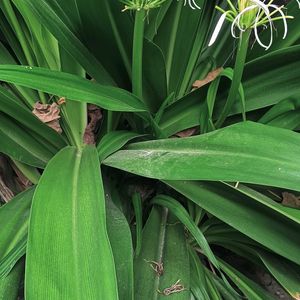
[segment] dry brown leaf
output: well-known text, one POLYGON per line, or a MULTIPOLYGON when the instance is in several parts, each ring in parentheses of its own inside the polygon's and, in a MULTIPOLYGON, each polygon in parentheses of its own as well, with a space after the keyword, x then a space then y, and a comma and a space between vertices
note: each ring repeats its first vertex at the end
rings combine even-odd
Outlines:
POLYGON ((14 193, 10 190, 0 176, 0 196, 5 202, 9 202, 14 196, 14 193))
POLYGON ((85 130, 84 137, 84 143, 87 144, 95 144, 95 131, 98 123, 102 118, 102 114, 101 109, 97 106, 92 104, 88 104, 88 119, 89 121, 87 126, 85 130))
POLYGON ((300 293, 297 292, 294 296, 293 294, 293 298, 296 300, 300 300, 300 293))
POLYGON ((282 195, 282 205, 293 208, 300 208, 300 197, 298 197, 291 193, 287 192, 283 192, 282 195))
POLYGON ((31 186, 32 186, 32 184, 30 180, 23 174, 13 162, 10 163, 10 164, 16 175, 16 179, 20 186, 22 190, 24 190, 31 186))
POLYGON ((204 79, 200 80, 196 80, 193 84, 193 88, 196 89, 197 89, 211 82, 217 78, 219 74, 224 70, 222 69, 224 68, 220 67, 208 73, 206 77, 204 79))
POLYGON ((192 136, 196 133, 197 129, 197 127, 192 127, 194 128, 190 128, 177 133, 174 135, 180 138, 188 137, 192 136))
POLYGON ((41 121, 59 133, 63 133, 59 123, 60 115, 60 111, 59 107, 55 102, 50 105, 51 104, 43 104, 39 102, 36 102, 33 110, 33 114, 37 116, 41 121))

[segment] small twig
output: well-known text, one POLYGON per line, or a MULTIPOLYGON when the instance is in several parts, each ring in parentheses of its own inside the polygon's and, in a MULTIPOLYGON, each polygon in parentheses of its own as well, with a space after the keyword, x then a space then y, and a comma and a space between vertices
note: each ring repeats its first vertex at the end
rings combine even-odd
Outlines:
POLYGON ((146 262, 150 264, 151 268, 156 272, 157 276, 162 276, 164 271, 163 263, 159 262, 145 260, 146 262))
POLYGON ((185 290, 186 290, 184 286, 178 282, 180 282, 180 279, 176 281, 171 287, 167 288, 166 288, 161 292, 160 290, 156 290, 159 291, 157 292, 166 296, 168 296, 175 293, 179 293, 185 290))

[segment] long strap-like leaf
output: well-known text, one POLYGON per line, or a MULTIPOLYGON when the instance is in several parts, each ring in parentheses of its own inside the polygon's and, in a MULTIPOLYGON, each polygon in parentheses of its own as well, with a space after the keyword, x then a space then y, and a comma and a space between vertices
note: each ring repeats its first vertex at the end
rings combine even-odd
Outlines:
POLYGON ((26 298, 30 300, 51 299, 60 300, 71 299, 75 300, 90 299, 109 299, 113 300, 118 299, 116 277, 113 256, 107 235, 105 219, 105 201, 96 148, 86 147, 81 151, 73 147, 67 147, 57 154, 50 162, 42 176, 34 195, 29 230, 29 237, 27 249, 26 274, 26 298))

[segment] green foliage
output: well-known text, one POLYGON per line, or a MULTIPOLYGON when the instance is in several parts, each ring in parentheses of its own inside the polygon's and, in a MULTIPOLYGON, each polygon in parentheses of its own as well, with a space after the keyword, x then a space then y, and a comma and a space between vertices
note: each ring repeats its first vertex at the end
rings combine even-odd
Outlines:
MULTIPOLYGON (((191 9, 186 1, 48 0, 5 0, 0 3, 0 140, 0 153, 15 161, 16 173, 22 172, 34 185, 0 208, 0 299, 17 300, 20 283, 25 281, 25 299, 118 299, 123 300, 138 299, 196 299, 202 300, 271 299, 275 298, 227 258, 233 256, 270 273, 295 300, 300 294, 300 245, 296 233, 300 230, 299 194, 300 64, 299 10, 295 0, 287 5, 288 14, 296 17, 288 22, 289 30, 286 40, 275 39, 268 53, 257 47, 251 27, 234 43, 227 23, 213 46, 207 47, 220 15, 215 6, 226 8, 228 1, 199 0, 194 2, 203 9, 191 9), (45 105, 56 103, 59 109, 62 133, 58 133, 31 113, 37 101, 45 105), (96 119, 89 103, 102 108, 96 119), (94 146, 84 145, 88 138, 96 142, 94 146), (287 198, 282 198, 283 191, 289 193, 287 198), (24 254, 26 258, 25 272, 23 262, 24 254)), ((264 42, 269 36, 266 30, 259 35, 264 42)), ((285 29, 278 25, 279 36, 285 29)))

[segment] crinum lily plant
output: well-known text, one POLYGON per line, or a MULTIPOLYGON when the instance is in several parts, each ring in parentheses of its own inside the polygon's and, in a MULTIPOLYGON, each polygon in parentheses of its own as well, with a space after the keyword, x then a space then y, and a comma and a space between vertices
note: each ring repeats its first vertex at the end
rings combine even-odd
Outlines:
POLYGON ((208 46, 211 46, 215 43, 223 25, 226 19, 231 23, 231 35, 235 38, 239 38, 239 44, 237 50, 236 60, 233 78, 227 101, 222 114, 217 122, 216 127, 218 127, 222 125, 233 104, 242 79, 243 71, 248 49, 249 41, 251 33, 254 32, 255 40, 267 51, 273 43, 274 21, 282 20, 284 28, 283 39, 286 38, 288 30, 287 19, 293 19, 293 16, 284 15, 284 6, 278 6, 273 4, 274 0, 268 0, 268 2, 259 0, 241 0, 237 1, 237 6, 234 5, 231 0, 226 0, 230 10, 225 10, 218 6, 215 8, 223 13, 222 14, 213 32, 210 40, 208 46), (259 28, 263 28, 267 27, 270 31, 270 38, 268 43, 266 44, 259 38, 259 28))
POLYGON ((274 0, 270 0, 267 4, 265 1, 255 0, 239 0, 237 9, 230 0, 226 0, 230 8, 230 9, 226 11, 220 7, 216 6, 217 9, 222 12, 222 16, 220 18, 212 35, 209 45, 210 46, 215 42, 223 24, 226 19, 232 23, 231 28, 231 33, 234 38, 238 38, 240 36, 236 34, 236 27, 241 34, 247 31, 254 30, 256 40, 261 46, 267 50, 271 47, 273 40, 273 22, 278 20, 282 20, 284 25, 284 31, 283 40, 287 34, 287 23, 286 19, 291 19, 294 17, 285 15, 283 11, 285 6, 278 6, 273 4, 274 0), (268 44, 264 44, 259 37, 258 32, 259 27, 268 27, 270 31, 270 40, 268 44))
MULTIPOLYGON (((299 213, 300 179, 300 23, 298 3, 292 0, 284 8, 269 0, 2 0, 0 6, 0 300, 37 300, 274 300, 276 296, 272 295, 256 273, 270 275, 295 299, 300 299, 300 217, 299 213), (280 38, 275 40, 275 24, 280 38)), ((272 291, 280 289, 273 280, 272 291)))

